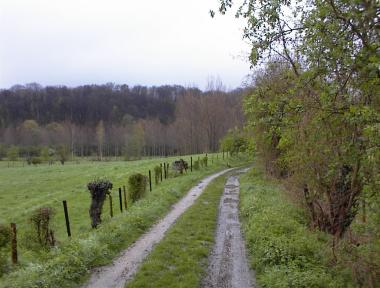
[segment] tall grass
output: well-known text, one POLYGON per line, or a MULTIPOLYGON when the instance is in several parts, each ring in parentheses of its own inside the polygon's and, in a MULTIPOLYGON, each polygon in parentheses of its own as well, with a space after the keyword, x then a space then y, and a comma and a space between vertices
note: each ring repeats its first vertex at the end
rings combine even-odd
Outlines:
POLYGON ((332 265, 332 256, 329 244, 330 236, 324 233, 310 230, 307 226, 307 218, 303 210, 290 203, 279 186, 267 178, 255 168, 241 178, 241 203, 240 208, 243 229, 249 253, 250 263, 256 271, 257 281, 260 287, 282 288, 289 287, 301 288, 316 287, 325 288, 354 287, 350 277, 342 268, 332 265))

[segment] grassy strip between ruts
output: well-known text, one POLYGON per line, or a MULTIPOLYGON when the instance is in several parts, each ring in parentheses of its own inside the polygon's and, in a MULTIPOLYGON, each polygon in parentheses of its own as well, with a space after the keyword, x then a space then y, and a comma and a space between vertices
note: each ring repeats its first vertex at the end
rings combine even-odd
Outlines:
POLYGON ((211 248, 214 242, 215 231, 217 220, 218 208, 221 195, 223 191, 226 175, 222 175, 208 185, 200 197, 196 200, 195 204, 191 207, 181 216, 173 227, 168 232, 164 238, 154 249, 143 264, 133 280, 127 286, 128 288, 143 287, 167 288, 172 287, 190 288, 199 287, 202 276, 207 266, 207 259, 211 248))
POLYGON ((257 281, 261 288, 292 287, 296 288, 303 287, 319 287, 323 288, 354 287, 349 276, 335 266, 331 266, 331 250, 329 246, 329 237, 323 233, 310 231, 307 227, 307 218, 302 209, 295 206, 284 196, 283 191, 274 181, 266 179, 264 175, 256 169, 252 169, 240 178, 241 185, 240 198, 240 209, 242 225, 249 254, 250 263, 256 271, 257 281))
MULTIPOLYGON (((222 164, 208 167, 184 176, 174 178, 168 182, 163 182, 161 186, 130 207, 126 213, 116 215, 113 220, 102 226, 98 229, 84 235, 84 237, 77 236, 70 241, 66 241, 57 247, 46 253, 41 255, 38 260, 7 275, 1 278, 0 283, 0 287, 26 287, 30 288, 37 287, 79 287, 88 275, 89 269, 104 264, 108 263, 117 255, 119 251, 126 248, 131 244, 170 209, 171 205, 176 202, 194 185, 202 178, 213 171, 222 169, 222 164)), ((236 165, 241 164, 242 160, 230 158, 229 161, 230 165, 236 165)))

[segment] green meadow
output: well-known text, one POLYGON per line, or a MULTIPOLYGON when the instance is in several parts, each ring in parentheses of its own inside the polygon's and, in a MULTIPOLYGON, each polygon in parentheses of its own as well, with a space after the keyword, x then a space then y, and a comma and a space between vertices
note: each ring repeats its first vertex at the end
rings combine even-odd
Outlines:
MULTIPOLYGON (((116 256, 118 252, 131 244, 152 225, 169 211, 171 206, 175 203, 193 186, 205 176, 229 166, 238 166, 246 161, 242 158, 227 158, 223 160, 221 154, 209 154, 208 159, 208 166, 179 175, 170 168, 169 178, 155 185, 153 168, 163 162, 171 164, 177 157, 159 158, 136 161, 94 162, 68 163, 64 165, 53 165, 23 166, 8 167, 7 163, 2 163, 0 178, 0 215, 2 223, 16 222, 18 229, 19 266, 10 266, 10 270, 0 279, 0 287, 40 287, 38 283, 43 282, 44 287, 75 287, 84 281, 92 267, 108 263, 116 256), (39 207, 52 207, 55 212, 52 224, 57 242, 57 247, 48 251, 41 249, 31 249, 30 238, 31 223, 29 219, 32 212, 39 207), (107 178, 114 184, 112 192, 114 217, 110 218, 108 198, 103 208, 102 223, 98 229, 91 228, 88 210, 90 205, 90 194, 86 187, 87 183, 97 177, 107 178), (118 188, 127 184, 129 175, 136 173, 142 173, 148 176, 148 170, 152 170, 152 192, 149 192, 149 184, 145 197, 121 212, 119 208, 118 188), (71 240, 67 236, 62 201, 67 200, 72 234, 71 240)), ((193 155, 193 162, 199 158, 205 155, 193 155)), ((182 158, 190 163, 190 155, 182 158)))

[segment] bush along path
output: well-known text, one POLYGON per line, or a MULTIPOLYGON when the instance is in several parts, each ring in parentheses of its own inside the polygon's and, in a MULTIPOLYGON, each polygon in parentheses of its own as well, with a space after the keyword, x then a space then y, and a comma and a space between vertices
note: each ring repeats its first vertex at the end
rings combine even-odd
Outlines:
POLYGON ((313 287, 320 288, 344 288, 359 287, 352 283, 349 272, 338 264, 333 265, 330 245, 331 241, 330 236, 322 232, 312 231, 308 228, 308 218, 303 209, 293 204, 286 195, 286 191, 277 182, 267 178, 261 170, 254 168, 240 178, 240 210, 242 227, 247 247, 249 262, 255 270, 258 285, 263 288, 284 288, 288 287, 303 288, 313 287))
POLYGON ((205 178, 196 186, 191 189, 186 196, 181 199, 163 219, 156 224, 145 234, 140 238, 109 265, 95 269, 89 280, 84 286, 85 287, 94 288, 99 287, 124 287, 125 283, 131 279, 136 272, 141 263, 146 257, 157 243, 164 237, 165 233, 186 209, 193 205, 195 201, 202 193, 207 185, 213 180, 219 176, 226 173, 232 169, 227 169, 205 178))
MULTIPOLYGON (((245 244, 241 232, 239 218, 239 181, 238 176, 234 175, 229 177, 225 185, 223 194, 220 201, 219 210, 218 223, 215 238, 215 243, 209 258, 209 264, 206 277, 203 280, 201 286, 206 288, 220 288, 224 287, 235 288, 248 288, 255 287, 254 274, 249 268, 246 253, 245 244)), ((245 173, 247 169, 239 171, 245 173)))

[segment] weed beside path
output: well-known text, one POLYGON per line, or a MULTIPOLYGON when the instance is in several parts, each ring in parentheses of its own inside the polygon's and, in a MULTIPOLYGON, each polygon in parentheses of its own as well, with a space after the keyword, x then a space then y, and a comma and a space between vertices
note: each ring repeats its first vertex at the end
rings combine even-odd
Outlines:
POLYGON ((280 187, 273 181, 266 179, 264 175, 254 168, 240 178, 241 185, 240 198, 240 211, 242 226, 246 241, 250 262, 256 273, 257 281, 260 287, 281 288, 291 287, 298 288, 308 287, 333 288, 354 287, 349 276, 342 271, 331 265, 331 258, 328 235, 323 233, 310 231, 307 226, 307 218, 302 209, 295 206, 288 201, 280 187))

